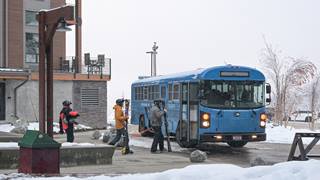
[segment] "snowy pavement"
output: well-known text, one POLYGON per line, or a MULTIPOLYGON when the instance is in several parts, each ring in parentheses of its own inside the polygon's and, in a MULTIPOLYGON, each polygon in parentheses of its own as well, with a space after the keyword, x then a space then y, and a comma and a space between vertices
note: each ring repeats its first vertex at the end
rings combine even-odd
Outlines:
POLYGON ((203 180, 213 179, 218 180, 269 180, 318 180, 320 176, 320 172, 319 169, 320 165, 320 161, 314 160, 310 160, 303 162, 289 162, 281 163, 271 166, 259 166, 248 168, 242 168, 234 165, 220 164, 196 165, 191 165, 181 169, 173 169, 162 172, 157 173, 141 174, 131 174, 116 176, 114 177, 101 175, 99 176, 92 176, 83 178, 67 176, 65 177, 31 177, 27 175, 19 174, 11 174, 7 175, 3 174, 0 174, 0 179, 13 179, 22 180, 35 179, 39 180, 44 179, 60 180, 69 179, 74 180, 79 179, 102 180, 173 180, 188 180, 192 179, 203 180))

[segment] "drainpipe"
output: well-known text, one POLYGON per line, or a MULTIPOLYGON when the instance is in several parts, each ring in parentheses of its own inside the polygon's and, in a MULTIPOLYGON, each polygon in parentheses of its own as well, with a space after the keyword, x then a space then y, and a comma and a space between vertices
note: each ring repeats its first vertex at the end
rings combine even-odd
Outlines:
POLYGON ((29 69, 28 78, 25 80, 20 84, 14 88, 14 118, 15 116, 18 120, 19 118, 17 115, 17 92, 18 88, 19 88, 28 82, 26 81, 29 81, 30 77, 30 71, 29 69))

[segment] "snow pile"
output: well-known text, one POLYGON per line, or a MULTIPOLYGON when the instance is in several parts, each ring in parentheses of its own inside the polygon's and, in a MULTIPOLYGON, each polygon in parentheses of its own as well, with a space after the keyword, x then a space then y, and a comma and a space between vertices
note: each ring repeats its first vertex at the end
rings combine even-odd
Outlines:
MULTIPOLYGON (((298 162, 289 162, 281 163, 271 166, 259 166, 248 168, 242 168, 234 165, 220 164, 198 165, 193 165, 186 167, 182 169, 174 169, 158 173, 144 174, 136 174, 117 176, 113 177, 107 176, 97 176, 82 178, 80 179, 101 180, 128 180, 126 179, 135 180, 157 180, 161 179, 172 180, 188 180, 192 179, 203 180, 213 179, 218 180, 244 180, 248 179, 253 180, 270 180, 274 179, 279 180, 286 180, 290 179, 295 180, 318 180, 320 176, 320 171, 318 170, 320 166, 320 161, 314 160, 308 160, 310 161, 298 162)), ((0 175, 0 179, 9 179, 13 178, 18 179, 30 179, 32 178, 29 176, 13 174, 11 175, 0 175)), ((76 180, 81 178, 72 177, 68 176, 66 177, 53 177, 47 178, 41 177, 32 179, 50 179, 55 180, 72 179, 76 180)))
POLYGON ((0 148, 13 148, 11 147, 15 148, 18 147, 18 143, 14 142, 0 142, 0 148))
POLYGON ((71 147, 80 146, 87 146, 85 147, 91 146, 95 146, 95 144, 87 143, 74 143, 64 142, 66 143, 62 143, 62 147, 69 147, 73 146, 71 147))
MULTIPOLYGON (((309 130, 305 129, 296 129, 292 127, 289 126, 288 125, 286 129, 284 126, 274 126, 271 124, 267 124, 266 132, 267 136, 267 138, 266 142, 271 143, 291 144, 292 144, 295 134, 296 133, 306 132, 315 133, 320 133, 320 130, 314 131, 309 130)), ((302 139, 304 143, 309 143, 314 139, 312 138, 304 138, 302 139)))
MULTIPOLYGON (((1 125, 0 126, 0 131, 3 132, 9 132, 16 127, 10 124, 3 124, 1 125)), ((94 128, 91 128, 91 127, 80 124, 74 126, 75 131, 80 131, 91 130, 94 128)), ((38 132, 39 128, 39 123, 37 122, 30 122, 28 126, 28 130, 37 130, 38 132)), ((53 124, 53 132, 58 133, 59 133, 60 128, 59 127, 59 123, 55 122, 53 124)))
POLYGON ((9 132, 15 128, 15 127, 10 124, 1 124, 0 127, 0 131, 3 132, 9 132))

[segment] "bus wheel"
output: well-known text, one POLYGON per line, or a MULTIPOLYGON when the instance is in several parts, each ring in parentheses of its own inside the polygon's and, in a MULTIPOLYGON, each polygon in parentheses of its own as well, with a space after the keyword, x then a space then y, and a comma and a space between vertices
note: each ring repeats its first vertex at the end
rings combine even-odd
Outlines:
POLYGON ((228 144, 228 145, 235 148, 239 148, 245 146, 247 143, 247 141, 231 141, 226 143, 228 144))
POLYGON ((187 142, 187 133, 186 128, 187 126, 185 122, 183 122, 182 127, 182 132, 181 134, 180 131, 180 122, 182 121, 179 121, 176 131, 176 136, 175 134, 176 139, 176 142, 181 146, 179 147, 188 148, 196 147, 197 143, 187 142), (181 136, 182 133, 182 137, 181 136))

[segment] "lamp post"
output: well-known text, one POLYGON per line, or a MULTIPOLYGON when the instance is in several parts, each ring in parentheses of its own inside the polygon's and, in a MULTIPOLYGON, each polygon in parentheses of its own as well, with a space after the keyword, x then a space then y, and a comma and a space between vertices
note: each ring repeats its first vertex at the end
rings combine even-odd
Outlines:
POLYGON ((60 28, 63 30, 68 30, 67 25, 75 24, 74 17, 74 6, 64 6, 53 9, 40 11, 37 16, 37 20, 39 21, 39 129, 41 133, 46 133, 45 128, 45 122, 47 122, 47 133, 52 139, 53 135, 53 38, 56 31, 60 28))
POLYGON ((156 76, 156 58, 158 46, 157 47, 156 42, 154 42, 154 44, 152 48, 152 51, 146 52, 147 54, 151 54, 151 77, 154 76, 156 76))

